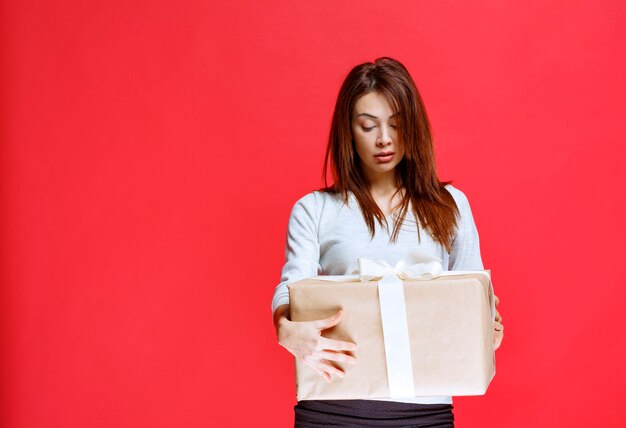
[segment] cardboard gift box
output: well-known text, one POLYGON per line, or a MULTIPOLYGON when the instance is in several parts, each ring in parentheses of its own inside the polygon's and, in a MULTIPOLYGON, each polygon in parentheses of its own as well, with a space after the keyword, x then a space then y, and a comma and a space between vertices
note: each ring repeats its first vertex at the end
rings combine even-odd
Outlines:
POLYGON ((335 378, 329 383, 300 359, 296 359, 296 387, 298 400, 319 399, 392 399, 405 397, 483 395, 495 374, 495 353, 493 348, 495 308, 490 271, 442 271, 436 259, 421 253, 415 252, 406 256, 394 268, 380 260, 358 259, 359 268, 354 275, 318 276, 299 280, 288 285, 290 300, 290 315, 292 321, 308 321, 326 318, 343 309, 343 316, 340 324, 321 332, 324 337, 357 343, 356 364, 330 362, 344 370, 345 378, 335 378))

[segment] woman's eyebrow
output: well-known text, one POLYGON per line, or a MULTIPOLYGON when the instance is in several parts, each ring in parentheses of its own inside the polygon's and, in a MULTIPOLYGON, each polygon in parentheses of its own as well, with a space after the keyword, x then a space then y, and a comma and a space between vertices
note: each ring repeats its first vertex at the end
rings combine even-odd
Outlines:
MULTIPOLYGON (((356 117, 363 116, 371 117, 372 118, 377 119, 379 118, 375 116, 368 113, 361 113, 356 116, 356 117)), ((397 113, 392 114, 394 115, 389 116, 389 119, 393 118, 395 116, 399 114, 397 113)))

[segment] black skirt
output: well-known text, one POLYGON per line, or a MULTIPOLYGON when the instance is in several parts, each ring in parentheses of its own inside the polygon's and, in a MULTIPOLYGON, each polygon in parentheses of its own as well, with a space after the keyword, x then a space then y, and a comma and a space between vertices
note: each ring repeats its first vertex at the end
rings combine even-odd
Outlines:
POLYGON ((364 427, 400 427, 407 428, 411 427, 448 428, 454 428, 453 404, 419 404, 373 400, 301 400, 294 406, 295 416, 295 428, 364 427))

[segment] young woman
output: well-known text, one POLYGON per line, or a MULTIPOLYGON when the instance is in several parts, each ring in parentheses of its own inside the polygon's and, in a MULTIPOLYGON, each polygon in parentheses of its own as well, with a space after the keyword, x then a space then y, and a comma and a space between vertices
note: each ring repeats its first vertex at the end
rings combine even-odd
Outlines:
MULTIPOLYGON (((441 182, 437 175, 429 120, 414 81, 402 63, 387 57, 353 67, 343 83, 335 107, 322 177, 326 186, 303 196, 294 204, 289 218, 286 248, 286 261, 282 269, 281 280, 275 291, 272 306, 279 344, 316 371, 328 382, 344 375, 332 362, 359 363, 351 354, 357 344, 325 338, 321 332, 341 322, 341 311, 328 319, 306 322, 289 321, 289 300, 287 284, 305 278, 322 274, 333 275, 351 274, 357 267, 357 258, 385 259, 392 266, 409 250, 419 247, 439 257, 447 270, 483 270, 479 239, 467 196, 448 182, 441 182), (334 181, 332 187, 326 184, 326 171, 329 161, 334 181)), ((295 427, 351 426, 390 427, 454 427, 452 396, 438 396, 401 400, 301 400, 295 407, 295 427)), ((494 350, 498 348, 503 336, 501 317, 496 314, 494 350)))

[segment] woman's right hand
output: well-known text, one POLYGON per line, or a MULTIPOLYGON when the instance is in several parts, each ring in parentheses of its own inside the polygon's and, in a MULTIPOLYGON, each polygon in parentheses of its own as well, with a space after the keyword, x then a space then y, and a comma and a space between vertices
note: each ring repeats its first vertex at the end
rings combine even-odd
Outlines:
POLYGON ((344 377, 344 372, 329 362, 334 361, 355 364, 356 358, 342 351, 356 351, 355 343, 326 338, 321 335, 321 331, 337 325, 342 319, 342 310, 328 318, 314 321, 291 321, 285 316, 281 316, 276 325, 278 339, 278 343, 296 357, 300 359, 324 378, 328 382, 332 381, 333 376, 344 377))

